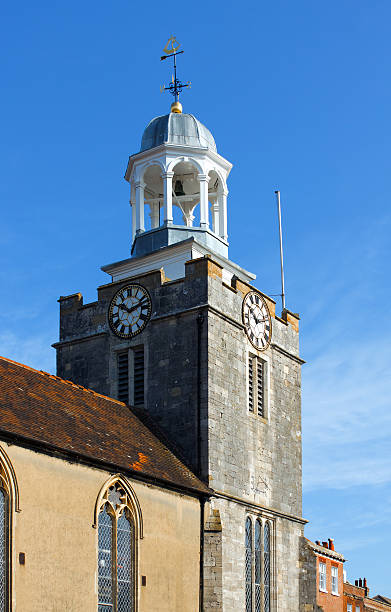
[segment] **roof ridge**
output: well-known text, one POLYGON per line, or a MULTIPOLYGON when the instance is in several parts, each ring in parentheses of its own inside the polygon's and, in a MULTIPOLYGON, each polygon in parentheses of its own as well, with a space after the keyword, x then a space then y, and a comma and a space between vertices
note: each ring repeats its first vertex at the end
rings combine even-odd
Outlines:
POLYGON ((38 370, 27 365, 5 357, 0 355, 1 360, 14 364, 22 368, 59 381, 60 382, 89 393, 102 398, 116 403, 127 407, 127 404, 116 399, 103 394, 101 394, 91 389, 78 384, 70 380, 64 379, 55 375, 50 373, 43 370, 38 370))

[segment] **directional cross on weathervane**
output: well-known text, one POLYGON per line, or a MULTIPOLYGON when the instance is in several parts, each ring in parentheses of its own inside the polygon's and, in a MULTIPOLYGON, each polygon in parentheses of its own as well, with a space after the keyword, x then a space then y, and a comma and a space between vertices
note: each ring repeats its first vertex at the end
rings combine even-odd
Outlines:
POLYGON ((174 73, 172 77, 172 82, 167 86, 163 85, 161 88, 161 91, 169 91, 175 97, 175 102, 179 102, 179 94, 184 88, 188 88, 191 86, 191 82, 183 83, 177 78, 176 65, 176 56, 184 52, 183 50, 179 51, 178 50, 181 45, 175 38, 177 37, 171 36, 163 50, 165 55, 161 56, 161 61, 162 61, 168 58, 173 58, 174 73))

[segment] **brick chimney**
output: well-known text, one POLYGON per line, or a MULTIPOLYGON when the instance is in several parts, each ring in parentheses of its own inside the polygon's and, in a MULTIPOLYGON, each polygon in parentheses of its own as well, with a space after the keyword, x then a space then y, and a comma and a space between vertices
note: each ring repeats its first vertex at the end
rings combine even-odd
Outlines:
POLYGON ((335 550, 334 545, 334 540, 333 538, 329 538, 328 540, 329 544, 329 549, 334 551, 335 550))
POLYGON ((324 548, 328 548, 328 542, 326 541, 322 541, 322 545, 324 548))

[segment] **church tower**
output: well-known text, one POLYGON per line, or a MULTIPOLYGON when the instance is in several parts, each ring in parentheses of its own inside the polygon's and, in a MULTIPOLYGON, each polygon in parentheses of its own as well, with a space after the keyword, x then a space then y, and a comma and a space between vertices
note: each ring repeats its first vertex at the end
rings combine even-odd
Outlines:
MULTIPOLYGON (((227 227, 227 181, 232 164, 219 154, 212 134, 195 116, 181 112, 181 107, 175 102, 170 113, 153 119, 144 130, 140 150, 130 156, 125 176, 129 183, 132 220, 131 257, 101 267, 111 280, 98 288, 98 301, 85 305, 80 293, 60 298, 60 340, 57 344, 57 375, 128 403, 150 423, 154 423, 197 475, 207 483, 213 492, 206 508, 203 541, 202 609, 229 612, 293 612, 299 610, 299 547, 305 521, 301 517, 301 431, 299 329, 298 316, 286 310, 277 315, 274 300, 252 285, 256 277, 229 259, 227 227)), ((244 205, 233 201, 230 206, 244 205)))

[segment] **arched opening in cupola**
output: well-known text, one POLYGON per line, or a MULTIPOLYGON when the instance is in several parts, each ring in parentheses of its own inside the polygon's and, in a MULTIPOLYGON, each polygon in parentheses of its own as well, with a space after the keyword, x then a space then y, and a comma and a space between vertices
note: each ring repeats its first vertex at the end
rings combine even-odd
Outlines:
POLYGON ((208 197, 208 176, 204 173, 203 169, 195 160, 187 158, 179 159, 172 169, 172 190, 173 220, 174 224, 183 225, 190 227, 200 227, 207 229, 210 223, 208 197))
POLYGON ((209 182, 208 185, 208 199, 210 203, 211 217, 212 217, 211 228, 214 233, 225 240, 227 239, 227 191, 224 179, 220 173, 215 169, 211 169, 208 173, 209 182))
POLYGON ((162 175, 162 168, 158 164, 147 167, 143 175, 144 189, 145 227, 145 231, 157 228, 163 223, 163 216, 162 211, 164 204, 164 187, 162 175))

